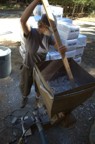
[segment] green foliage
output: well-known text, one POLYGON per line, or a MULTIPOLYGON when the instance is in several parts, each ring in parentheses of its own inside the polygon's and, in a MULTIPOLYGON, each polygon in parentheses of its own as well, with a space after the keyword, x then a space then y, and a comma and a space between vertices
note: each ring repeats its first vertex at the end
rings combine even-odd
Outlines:
MULTIPOLYGON (((53 5, 61 5, 64 9, 64 14, 69 15, 67 14, 73 15, 75 13, 93 13, 91 12, 95 11, 95 0, 49 0, 49 3, 53 5)), ((29 3, 34 0, 17 0, 17 5, 19 1, 20 2, 25 3, 23 4, 29 3)), ((7 2, 7 5, 10 0, 0 0, 0 4, 4 4, 3 5, 7 2)), ((7 9, 6 5, 2 8, 7 9)))

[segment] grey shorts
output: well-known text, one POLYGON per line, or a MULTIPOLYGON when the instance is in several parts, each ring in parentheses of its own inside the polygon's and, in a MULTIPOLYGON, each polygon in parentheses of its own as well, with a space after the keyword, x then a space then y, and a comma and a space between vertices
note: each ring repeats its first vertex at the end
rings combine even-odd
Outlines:
POLYGON ((23 66, 21 70, 21 74, 20 87, 21 92, 23 96, 28 96, 31 90, 31 87, 33 83, 33 69, 28 69, 27 67, 23 66))
MULTIPOLYGON (((20 85, 20 89, 23 96, 28 96, 30 94, 31 88, 33 84, 33 66, 32 68, 28 68, 23 65, 21 69, 21 74, 20 85)), ((37 63, 41 63, 40 62, 45 60, 45 55, 44 57, 40 57, 41 59, 42 60, 37 62, 37 63)), ((38 91, 35 81, 34 83, 35 87, 35 91, 38 92, 38 91)))

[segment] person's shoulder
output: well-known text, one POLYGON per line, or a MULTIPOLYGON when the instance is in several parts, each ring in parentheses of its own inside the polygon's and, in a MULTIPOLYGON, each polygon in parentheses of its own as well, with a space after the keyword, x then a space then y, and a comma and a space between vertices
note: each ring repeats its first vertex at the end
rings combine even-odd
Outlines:
POLYGON ((32 26, 30 32, 33 33, 37 32, 37 28, 32 28, 32 26))
POLYGON ((35 28, 31 28, 28 34, 26 35, 24 32, 23 36, 24 34, 24 38, 28 39, 29 38, 35 36, 36 32, 37 34, 37 29, 35 28))
POLYGON ((37 35, 39 35, 39 33, 37 29, 38 28, 31 28, 30 34, 34 36, 37 35))

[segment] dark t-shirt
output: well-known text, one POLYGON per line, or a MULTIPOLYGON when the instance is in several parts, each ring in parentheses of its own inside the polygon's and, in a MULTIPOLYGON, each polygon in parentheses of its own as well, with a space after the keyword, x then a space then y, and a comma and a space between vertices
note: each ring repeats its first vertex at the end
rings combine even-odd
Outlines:
POLYGON ((54 40, 52 36, 48 37, 50 36, 46 36, 42 34, 41 34, 36 30, 38 29, 32 28, 31 31, 27 37, 25 35, 25 47, 26 53, 24 50, 25 54, 25 58, 24 63, 27 67, 31 67, 31 66, 33 67, 34 62, 37 62, 39 60, 45 59, 44 58, 46 55, 49 49, 49 45, 54 45, 54 40))

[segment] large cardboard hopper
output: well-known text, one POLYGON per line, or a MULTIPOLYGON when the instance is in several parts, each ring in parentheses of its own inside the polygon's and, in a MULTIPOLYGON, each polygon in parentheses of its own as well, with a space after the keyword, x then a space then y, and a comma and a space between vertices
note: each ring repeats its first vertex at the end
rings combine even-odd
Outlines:
MULTIPOLYGON (((92 76, 79 65, 72 59, 68 59, 71 70, 74 77, 74 80, 78 83, 78 87, 74 87, 71 89, 60 93, 54 94, 51 87, 49 86, 48 81, 50 81, 59 77, 63 75, 67 75, 66 71, 62 62, 62 60, 45 61, 38 65, 35 65, 34 70, 34 77, 40 93, 43 99, 43 101, 46 107, 49 116, 51 119, 54 115, 60 113, 58 112, 63 112, 66 114, 72 111, 73 110, 88 99, 90 97, 91 97, 95 89, 95 78, 92 76)), ((64 85, 63 86, 64 88, 64 85)))

